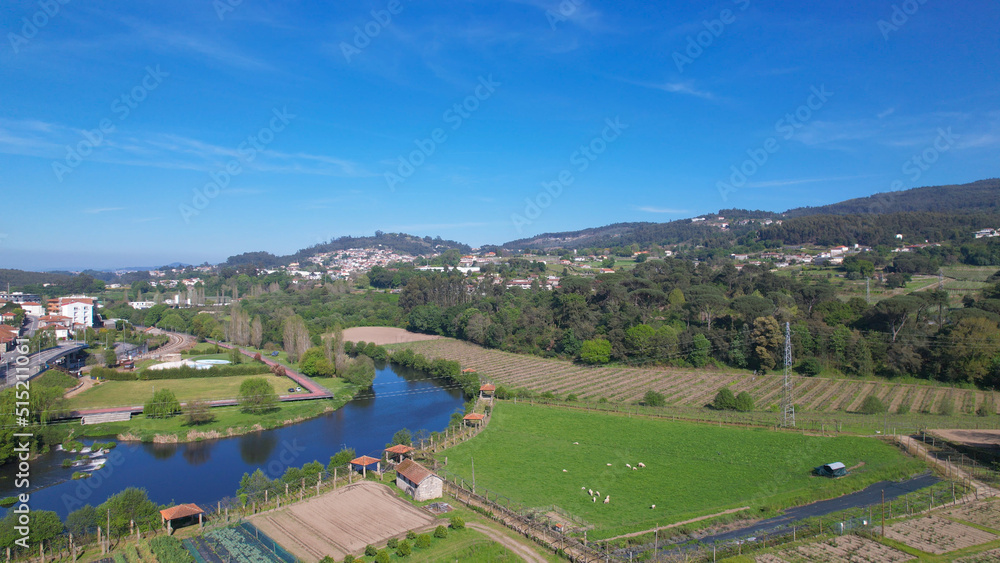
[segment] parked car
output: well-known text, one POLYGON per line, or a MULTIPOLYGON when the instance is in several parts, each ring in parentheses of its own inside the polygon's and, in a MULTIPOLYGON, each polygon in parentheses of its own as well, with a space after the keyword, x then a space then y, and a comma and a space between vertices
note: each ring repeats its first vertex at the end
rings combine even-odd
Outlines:
POLYGON ((272 352, 271 352, 270 356, 275 357, 277 357, 279 355, 279 351, 274 351, 272 352))
POLYGON ((292 387, 290 387, 289 389, 288 387, 288 392, 290 392, 291 393, 296 391, 296 388, 292 387))

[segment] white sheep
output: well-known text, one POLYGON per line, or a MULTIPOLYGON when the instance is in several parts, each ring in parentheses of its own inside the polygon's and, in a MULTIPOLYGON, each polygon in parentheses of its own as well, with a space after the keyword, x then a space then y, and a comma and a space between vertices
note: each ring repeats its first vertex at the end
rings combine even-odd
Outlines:
POLYGON ((640 462, 637 467, 644 468, 646 467, 644 463, 640 462))
POLYGON ((631 469, 633 467, 628 463, 625 464, 627 468, 631 469))
POLYGON ((638 467, 632 467, 631 469, 634 471, 638 470, 638 467))
POLYGON ((601 496, 599 491, 595 491, 594 494, 594 496, 599 497, 601 496))
POLYGON ((611 466, 613 465, 610 463, 605 464, 610 467, 611 466))
POLYGON ((572 444, 576 445, 579 445, 579 442, 575 442, 572 444))
POLYGON ((656 505, 654 504, 649 508, 654 509, 656 508, 656 505))
POLYGON ((610 495, 608 495, 604 500, 604 504, 609 504, 610 502, 610 495))
POLYGON ((582 485, 581 490, 586 490, 586 488, 587 487, 583 486, 582 485))
POLYGON ((588 493, 590 496, 594 496, 592 489, 588 489, 588 493))
POLYGON ((596 503, 596 498, 598 497, 592 497, 592 502, 596 503))
POLYGON ((568 470, 564 469, 563 468, 562 472, 568 472, 568 470))

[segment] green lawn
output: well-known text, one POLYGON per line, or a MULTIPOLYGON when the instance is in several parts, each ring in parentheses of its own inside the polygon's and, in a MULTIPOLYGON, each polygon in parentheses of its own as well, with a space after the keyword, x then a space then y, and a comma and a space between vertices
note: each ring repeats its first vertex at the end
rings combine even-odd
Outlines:
POLYGON ((489 427, 478 437, 447 451, 449 471, 471 481, 471 460, 475 460, 476 487, 508 496, 513 502, 528 507, 555 505, 596 526, 589 537, 597 539, 744 506, 772 510, 848 493, 882 479, 904 477, 920 471, 923 465, 878 440, 858 437, 811 437, 796 433, 673 422, 503 402, 498 406, 489 427), (838 460, 851 467, 863 461, 865 465, 844 479, 833 480, 811 476, 813 467, 838 460), (585 489, 600 491, 602 498, 594 502, 585 489), (634 471, 625 467, 643 462, 648 467, 634 471), (602 502, 606 495, 611 497, 609 505, 602 502))
POLYGON ((152 396, 154 388, 163 388, 172 390, 180 402, 195 399, 213 400, 218 399, 236 398, 242 382, 251 377, 266 377, 279 395, 288 393, 287 389, 298 385, 290 378, 281 378, 271 375, 257 375, 255 376, 240 376, 141 381, 108 381, 94 387, 68 400, 67 407, 71 409, 79 409, 141 405, 152 396))

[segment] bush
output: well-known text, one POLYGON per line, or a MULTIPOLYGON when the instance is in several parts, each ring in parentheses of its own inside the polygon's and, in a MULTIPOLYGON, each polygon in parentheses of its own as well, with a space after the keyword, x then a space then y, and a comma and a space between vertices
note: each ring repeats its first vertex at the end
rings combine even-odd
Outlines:
POLYGON ((731 390, 727 387, 722 387, 717 393, 712 404, 713 408, 720 410, 735 410, 736 406, 736 399, 731 390))
POLYGON ((955 411, 955 405, 953 397, 949 394, 943 398, 939 408, 939 414, 946 416, 950 416, 954 415, 955 411))
POLYGON ((405 557, 409 556, 412 552, 412 547, 408 540, 404 540, 399 543, 396 553, 398 557, 405 557))
POLYGON ((212 421, 216 417, 210 412, 208 403, 200 399, 195 399, 186 404, 185 411, 189 425, 198 425, 207 423, 212 421))
POLYGON ((318 563, 335 563, 335 559, 332 557, 328 555, 327 555, 320 559, 318 563))
POLYGON ((660 407, 665 406, 666 402, 664 395, 655 391, 651 390, 646 392, 643 398, 643 404, 647 406, 654 407, 660 407))
POLYGON ((390 556, 387 550, 380 550, 377 554, 374 560, 375 563, 390 563, 390 556))
POLYGON ((72 467, 73 463, 73 460, 68 458, 63 460, 62 464, 61 464, 63 468, 67 468, 72 467))
POLYGON ((343 560, 343 563, 355 563, 355 559, 353 555, 347 554, 343 560))
POLYGON ((899 403, 901 404, 897 407, 896 414, 903 415, 908 414, 910 411, 910 405, 907 403, 899 403))
POLYGON ((417 536, 415 543, 416 547, 422 549, 430 547, 431 543, 431 536, 428 534, 421 534, 417 536))
POLYGON ((577 394, 570 394, 565 397, 565 401, 568 402, 577 402, 578 398, 577 394))
POLYGON ((883 402, 875 395, 869 395, 864 399, 858 411, 863 414, 878 414, 887 412, 887 408, 883 402))
POLYGON ((375 547, 369 544, 365 546, 364 554, 369 557, 377 555, 378 551, 375 547))
POLYGON ((399 542, 398 538, 390 538, 387 542, 387 547, 390 549, 395 549, 399 546, 399 542))
POLYGON ((411 530, 406 533, 406 539, 411 541, 416 539, 417 535, 415 531, 411 530))
POLYGON ((460 516, 454 516, 449 519, 449 523, 451 528, 456 530, 460 530, 465 528, 465 522, 460 516))
POLYGON ((442 525, 438 525, 435 530, 433 534, 435 538, 443 539, 447 537, 448 533, 447 528, 442 525))
POLYGON ((9 496, 8 497, 0 498, 0 507, 4 507, 7 508, 14 505, 17 501, 17 497, 9 496))
POLYGON ((805 359, 795 367, 795 371, 800 374, 806 376, 814 376, 819 374, 822 372, 823 366, 821 362, 816 358, 811 357, 805 359))
POLYGON ((737 395, 735 402, 735 410, 742 412, 752 412, 754 409, 754 399, 748 392, 744 391, 737 395))
POLYGON ((608 340, 601 338, 594 339, 585 341, 582 345, 579 354, 579 359, 583 362, 590 365, 605 364, 609 362, 611 358, 612 348, 611 344, 608 340))

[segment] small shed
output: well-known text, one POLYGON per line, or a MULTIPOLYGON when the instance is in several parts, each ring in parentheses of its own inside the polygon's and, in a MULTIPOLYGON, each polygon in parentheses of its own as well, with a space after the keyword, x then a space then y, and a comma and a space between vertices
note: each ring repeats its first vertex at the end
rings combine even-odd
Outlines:
POLYGON ((496 390, 496 386, 488 383, 481 386, 479 390, 481 398, 488 397, 493 397, 496 390))
POLYGON ((419 502, 432 499, 441 498, 443 494, 443 479, 423 466, 411 459, 406 459, 396 467, 397 474, 396 481, 397 486, 419 502))
POLYGON ((482 424, 485 418, 485 415, 480 413, 470 413, 463 417, 464 422, 469 426, 477 426, 482 424))
POLYGON ((167 527, 168 533, 172 532, 174 528, 192 523, 196 515, 199 527, 203 522, 204 511, 194 503, 187 503, 160 510, 161 518, 161 522, 167 527), (179 526, 174 526, 174 521, 178 521, 179 526))
POLYGON ((393 460, 401 462, 416 448, 402 444, 397 444, 384 450, 385 452, 387 461, 393 460))
POLYGON ((381 463, 379 459, 365 455, 354 459, 350 462, 353 470, 360 472, 366 477, 368 468, 374 465, 374 471, 381 473, 381 463))
POLYGON ((820 476, 831 477, 839 477, 846 476, 848 473, 846 466, 840 462, 835 462, 820 466, 815 469, 816 474, 820 476))

